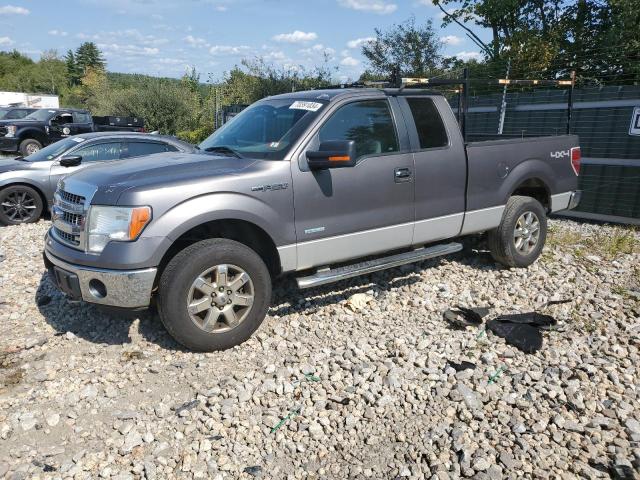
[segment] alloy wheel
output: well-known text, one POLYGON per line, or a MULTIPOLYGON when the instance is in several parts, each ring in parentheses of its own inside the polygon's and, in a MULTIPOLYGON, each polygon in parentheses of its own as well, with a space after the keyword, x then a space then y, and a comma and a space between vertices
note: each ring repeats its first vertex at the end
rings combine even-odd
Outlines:
POLYGON ((32 219, 37 207, 36 200, 29 192, 20 190, 12 190, 0 200, 0 206, 7 217, 12 221, 20 223, 26 222, 32 219))
POLYGON ((251 310, 254 300, 254 288, 253 283, 248 273, 238 266, 227 264, 221 264, 202 272, 193 282, 187 297, 187 308, 190 317, 196 326, 209 333, 221 333, 236 328, 248 315, 251 310))
POLYGON ((540 234, 540 221, 535 213, 529 211, 524 213, 518 218, 514 231, 514 243, 516 250, 525 255, 527 255, 534 250, 539 240, 540 234))

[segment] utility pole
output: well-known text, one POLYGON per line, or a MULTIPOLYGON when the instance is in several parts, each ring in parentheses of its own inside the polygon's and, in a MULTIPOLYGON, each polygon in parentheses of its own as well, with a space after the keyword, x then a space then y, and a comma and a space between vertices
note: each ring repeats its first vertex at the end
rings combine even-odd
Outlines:
MULTIPOLYGON (((503 91, 498 128, 498 135, 502 135, 503 133, 504 122, 506 113, 506 107, 507 105, 506 100, 507 88, 508 82, 505 82, 504 86, 503 91)), ((508 80, 510 72, 510 57, 508 60, 505 79, 508 80)))

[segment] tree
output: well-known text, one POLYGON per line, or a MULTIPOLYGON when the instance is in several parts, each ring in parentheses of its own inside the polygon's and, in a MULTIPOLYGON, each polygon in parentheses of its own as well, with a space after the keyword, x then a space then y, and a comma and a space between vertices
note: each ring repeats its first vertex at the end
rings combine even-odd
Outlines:
POLYGON ((412 16, 402 24, 396 25, 385 31, 375 29, 376 39, 362 46, 362 53, 369 62, 369 71, 365 74, 371 77, 379 76, 388 78, 392 76, 396 68, 401 76, 411 76, 428 77, 438 72, 442 61, 441 51, 442 45, 433 28, 432 23, 429 19, 423 26, 416 25, 416 18, 412 16))
POLYGON ((88 68, 104 70, 106 66, 106 63, 101 52, 93 42, 85 42, 79 46, 75 53, 75 60, 77 69, 81 75, 84 75, 88 68))
POLYGON ((73 50, 69 50, 65 56, 65 63, 67 72, 68 84, 71 86, 80 85, 81 75, 75 57, 73 50))

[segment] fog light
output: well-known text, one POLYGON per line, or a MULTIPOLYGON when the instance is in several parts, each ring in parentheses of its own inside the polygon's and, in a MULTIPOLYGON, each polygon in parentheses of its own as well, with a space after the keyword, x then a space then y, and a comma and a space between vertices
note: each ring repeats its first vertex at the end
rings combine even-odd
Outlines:
POLYGON ((92 279, 89 283, 89 291, 95 298, 100 299, 104 299, 107 295, 107 290, 105 285, 101 281, 96 279, 92 279))

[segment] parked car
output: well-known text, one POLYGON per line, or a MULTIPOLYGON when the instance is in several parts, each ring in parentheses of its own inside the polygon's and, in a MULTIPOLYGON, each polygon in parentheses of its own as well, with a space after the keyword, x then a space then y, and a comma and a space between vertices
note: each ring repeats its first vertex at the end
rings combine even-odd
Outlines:
POLYGON ((45 209, 50 207, 58 181, 64 176, 88 166, 109 161, 120 160, 162 152, 193 152, 194 146, 168 136, 132 133, 90 133, 66 138, 50 145, 24 158, 8 160, 0 160, 0 224, 12 225, 37 221, 45 209))
POLYGON ((154 296, 160 317, 170 334, 185 347, 202 351, 226 349, 245 341, 262 323, 271 300, 272 279, 284 272, 298 272, 298 287, 306 288, 462 250, 455 237, 487 231, 493 257, 508 267, 527 267, 538 258, 546 239, 548 213, 575 207, 580 197, 577 184, 580 161, 578 138, 571 135, 466 143, 445 97, 429 91, 408 89, 328 89, 273 96, 253 104, 199 145, 200 153, 151 156, 118 165, 91 168, 63 178, 55 195, 54 222, 45 239, 45 260, 59 288, 72 298, 97 304, 136 309, 148 307, 154 296))
POLYGON ((0 107, 0 120, 6 120, 21 119, 37 110, 36 108, 24 107, 0 107))
POLYGON ((30 155, 41 149, 42 147, 71 136, 96 131, 123 131, 144 132, 144 122, 140 119, 129 117, 92 117, 87 110, 67 109, 39 109, 18 120, 0 120, 0 151, 9 152, 19 152, 24 156, 30 155))

